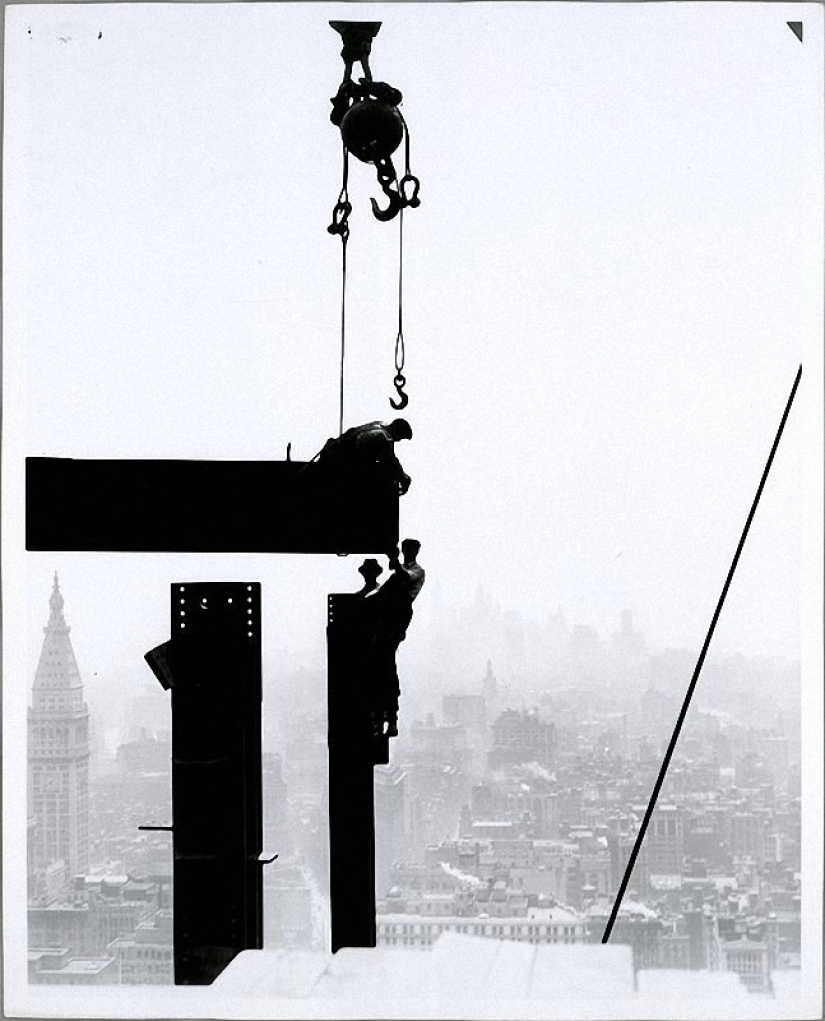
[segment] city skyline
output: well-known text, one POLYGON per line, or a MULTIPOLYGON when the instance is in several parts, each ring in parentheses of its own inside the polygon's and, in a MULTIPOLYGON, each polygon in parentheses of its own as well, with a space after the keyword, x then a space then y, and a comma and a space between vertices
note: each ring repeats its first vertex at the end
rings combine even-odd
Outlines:
MULTIPOLYGON (((500 684, 489 662, 473 693, 427 693, 427 720, 407 720, 391 763, 376 772, 376 882, 379 946, 431 947, 441 932, 467 933, 537 945, 597 942, 638 824, 658 753, 679 698, 654 688, 657 654, 649 652, 626 612, 612 646, 612 672, 626 681, 600 709, 590 702, 588 683, 561 687, 535 711, 513 709, 515 692, 500 684), (435 777, 447 766, 452 778, 446 785, 435 777)), ((773 975, 799 965, 799 889, 791 877, 801 851, 798 825, 799 741, 796 697, 776 719, 742 726, 735 713, 708 712, 695 707, 617 922, 616 942, 632 946, 634 968, 698 968, 739 972, 749 989, 764 992, 772 988, 773 975), (765 869, 772 895, 746 894, 754 868, 765 869), (715 889, 722 892, 706 922, 694 906, 715 889), (780 909, 781 925, 758 913, 763 901, 780 909), (678 889, 694 908, 680 915, 678 889), (769 778, 773 795, 759 796, 769 778)), ((170 735, 141 728, 137 695, 130 704, 137 736, 124 736, 115 755, 98 745, 93 750, 91 869, 76 880, 41 857, 30 861, 29 943, 33 982, 170 983, 171 915, 162 890, 172 882, 168 840, 138 836, 135 821, 170 811, 170 735)), ((264 801, 268 847, 281 850, 282 864, 266 878, 265 945, 322 948, 329 929, 324 806, 325 714, 288 720, 277 752, 264 755, 264 801)), ((33 694, 83 691, 56 575, 33 694)), ((36 711, 28 758, 35 773, 41 757, 36 711)), ((565 632, 568 651, 580 645, 586 633, 565 632)), ((46 816, 37 808, 32 849, 46 816)), ((587 666, 587 657, 572 666, 572 683, 587 666)), ((68 813, 79 811, 75 795, 68 813)))
MULTIPOLYGON (((672 679, 673 690, 686 689, 700 643, 692 648, 657 647, 641 629, 632 611, 625 607, 616 616, 613 628, 604 634, 588 622, 566 618, 559 608, 551 609, 542 617, 523 616, 501 604, 480 586, 464 606, 445 606, 423 594, 417 606, 415 630, 401 652, 403 668, 417 680, 410 686, 413 692, 436 670, 436 679, 426 682, 427 693, 437 685, 437 673, 462 658, 467 662, 458 687, 475 687, 489 659, 502 679, 515 684, 514 694, 539 700, 543 678, 548 692, 571 681, 569 671, 547 657, 547 647, 535 639, 554 627, 569 635, 579 628, 594 638, 605 651, 621 631, 623 616, 629 612, 633 630, 643 641, 647 655, 680 654, 679 674, 672 679), (474 608, 481 608, 498 622, 495 633, 504 632, 495 642, 493 631, 485 635, 488 644, 473 648, 472 621, 465 618, 474 608), (436 648, 445 641, 446 632, 457 629, 464 638, 445 661, 436 648), (507 658, 508 636, 518 647, 518 653, 507 658)), ((97 710, 98 738, 111 744, 127 725, 130 701, 137 696, 153 696, 158 703, 164 696, 138 649, 159 642, 168 626, 168 607, 159 608, 165 623, 146 627, 142 641, 135 633, 134 590, 129 589, 121 605, 112 593, 105 593, 106 620, 96 622, 88 605, 83 607, 69 587, 75 652, 85 676, 86 698, 97 710), (109 658, 117 640, 112 622, 122 622, 123 653, 117 658, 109 658), (102 630, 107 633, 102 656, 97 636, 102 630)), ((266 687, 264 706, 267 729, 290 713, 310 709, 325 698, 326 651, 323 623, 318 620, 314 641, 296 650, 283 643, 282 635, 290 629, 280 629, 267 611, 269 590, 263 586, 263 671, 266 687), (306 671, 316 680, 305 690, 307 705, 294 701, 292 678, 306 671)), ((727 654, 712 642, 708 657, 709 667, 743 655, 746 659, 785 660, 790 666, 801 663, 795 656, 757 656, 742 650, 727 654)), ((42 592, 30 613, 29 656, 39 656, 39 621, 43 614, 42 592)), ((77 572, 72 557, 41 556, 42 564, 60 562, 63 576, 77 572)), ((701 706, 711 681, 708 667, 697 688, 696 701, 701 706)), ((343 564, 349 574, 355 573, 358 557, 349 557, 343 564)), ((166 597, 168 585, 160 589, 166 597)), ((350 578, 350 591, 356 586, 350 578)))

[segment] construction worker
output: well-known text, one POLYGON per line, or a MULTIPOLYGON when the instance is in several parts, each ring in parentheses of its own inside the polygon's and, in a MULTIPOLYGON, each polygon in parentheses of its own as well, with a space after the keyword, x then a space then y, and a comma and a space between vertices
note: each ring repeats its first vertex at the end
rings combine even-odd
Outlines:
POLYGON ((383 573, 383 567, 373 558, 367 558, 358 569, 364 580, 364 586, 355 594, 361 598, 365 598, 376 590, 378 586, 377 581, 379 575, 383 573))
POLYGON ((318 463, 335 472, 377 472, 397 484, 401 495, 405 494, 409 488, 411 479, 404 471, 394 452, 394 442, 412 438, 412 430, 406 419, 397 419, 389 423, 375 421, 348 429, 339 437, 329 439, 317 457, 318 463))
POLYGON ((379 705, 381 729, 387 724, 383 736, 394 737, 398 734, 397 723, 400 689, 396 661, 396 653, 399 645, 405 638, 413 612, 412 605, 425 582, 425 571, 416 561, 421 543, 409 537, 402 542, 403 563, 399 562, 397 550, 390 554, 389 563, 392 573, 385 583, 365 599, 371 613, 373 632, 372 646, 375 684, 379 705))

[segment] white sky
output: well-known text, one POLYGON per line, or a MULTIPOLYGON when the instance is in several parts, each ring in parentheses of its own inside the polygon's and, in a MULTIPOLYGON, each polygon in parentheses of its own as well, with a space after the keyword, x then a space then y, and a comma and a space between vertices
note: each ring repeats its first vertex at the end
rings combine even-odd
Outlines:
MULTIPOLYGON (((6 615, 24 613, 26 633, 8 653, 30 684, 54 568, 59 568, 74 633, 110 665, 137 657, 167 636, 167 584, 180 579, 263 580, 271 645, 316 646, 322 640, 324 592, 355 587, 358 559, 23 555, 22 478, 24 456, 275 458, 309 458, 337 428, 340 243, 325 232, 340 185, 340 140, 327 115, 343 68, 329 18, 384 20, 371 60, 373 75, 401 88, 423 204, 406 216, 405 327, 412 441, 397 448, 414 484, 402 503, 402 533, 422 539, 422 562, 448 602, 469 601, 479 581, 499 601, 540 619, 561 605, 570 619, 612 630, 626 606, 654 644, 701 646, 799 363, 805 363, 802 384, 713 643, 716 652, 799 654, 801 572, 821 548, 822 308, 822 9, 800 4, 260 4, 10 6, 6 26, 4 397, 6 615), (804 44, 785 24, 804 20, 804 44)), ((373 221, 368 197, 380 196, 373 169, 353 161, 345 425, 391 416, 398 226, 373 221)), ((821 597, 808 572, 808 603, 821 597)))
MULTIPOLYGON (((820 319, 821 42, 812 23, 803 46, 787 28, 785 7, 716 6, 713 17, 691 5, 403 5, 394 6, 373 47, 373 73, 402 88, 423 205, 407 215, 405 323, 414 443, 398 447, 414 485, 402 504, 402 531, 423 539, 422 559, 450 601, 468 599, 479 579, 501 601, 541 617, 561 604, 573 618, 607 628, 628 605, 653 642, 697 645, 703 638, 799 362, 808 370, 718 633, 719 649, 795 653, 798 644, 799 484, 803 403, 817 398, 820 319)), ((311 456, 337 427, 339 246, 325 231, 340 182, 339 141, 327 113, 342 72, 338 38, 326 24, 341 9, 320 4, 34 6, 16 10, 8 28, 7 315, 9 430, 26 455, 252 458, 311 456)), ((346 424, 391 415, 397 227, 372 221, 368 199, 379 193, 372 169, 353 161, 346 424)), ((121 583, 132 590, 146 572, 145 558, 131 558, 121 583)), ((76 583, 83 603, 93 568, 84 563, 76 583)), ((346 17, 379 17, 375 8, 352 5, 346 17)), ((288 588, 303 589, 299 565, 287 572, 288 588)), ((35 582, 42 604, 52 557, 35 582)))

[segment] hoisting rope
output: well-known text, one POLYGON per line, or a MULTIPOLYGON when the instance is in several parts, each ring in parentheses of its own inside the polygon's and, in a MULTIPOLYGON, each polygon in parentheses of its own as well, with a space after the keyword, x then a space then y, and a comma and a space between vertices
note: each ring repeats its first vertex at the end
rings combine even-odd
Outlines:
POLYGON ((405 173, 399 184, 399 192, 402 201, 399 213, 399 260, 398 283, 398 329, 395 344, 395 365, 396 373, 393 382, 399 397, 398 401, 390 399, 391 406, 396 410, 400 410, 407 406, 410 397, 403 391, 407 381, 403 373, 405 362, 405 342, 403 330, 403 278, 404 256, 404 207, 408 204, 417 204, 418 181, 412 175, 410 169, 410 141, 408 129, 402 115, 405 140, 405 173), (412 185, 413 191, 409 197, 404 188, 408 184, 412 185))
POLYGON ((339 437, 343 432, 344 382, 346 324, 347 245, 349 234, 348 219, 352 209, 348 196, 348 151, 345 145, 343 151, 343 178, 342 185, 336 205, 334 209, 332 222, 328 228, 328 232, 332 234, 339 234, 342 241, 342 280, 341 303, 341 345, 339 391, 339 437))
MULTIPOLYGON (((404 207, 408 205, 415 207, 421 203, 418 198, 419 182, 412 174, 410 168, 410 138, 406 123, 401 114, 405 143, 405 173, 397 185, 396 201, 399 218, 398 321, 394 357, 396 371, 393 381, 398 397, 397 401, 390 397, 390 405, 397 410, 405 408, 409 402, 409 397, 404 391, 406 380, 403 372, 405 365, 405 343, 403 324, 404 207)), ((347 273, 347 244, 349 236, 348 219, 352 209, 348 194, 348 166, 349 150, 343 145, 343 182, 328 230, 332 234, 338 234, 342 241, 341 341, 339 388, 339 437, 343 432, 344 388, 346 345, 346 295, 347 273)))
POLYGON ((339 392, 339 437, 343 432, 344 385, 345 349, 346 327, 346 290, 347 268, 347 249, 348 235, 344 234, 342 238, 342 286, 341 309, 341 346, 339 392))

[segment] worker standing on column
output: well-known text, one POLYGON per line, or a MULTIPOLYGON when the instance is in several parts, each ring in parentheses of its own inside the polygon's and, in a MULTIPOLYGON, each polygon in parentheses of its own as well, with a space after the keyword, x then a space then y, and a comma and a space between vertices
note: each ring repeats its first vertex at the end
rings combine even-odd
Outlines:
POLYGON ((358 569, 364 580, 364 586, 355 594, 360 598, 365 598, 375 592, 378 587, 377 579, 379 575, 383 573, 383 569, 376 559, 372 558, 367 558, 358 569))
POLYGON ((421 545, 419 541, 409 538, 402 542, 403 563, 399 561, 397 549, 388 557, 392 575, 374 594, 366 597, 373 615, 373 658, 379 707, 379 723, 384 737, 395 737, 398 733, 397 724, 400 688, 396 662, 396 653, 399 645, 405 638, 413 613, 412 605, 425 582, 425 572, 416 559, 421 545))

